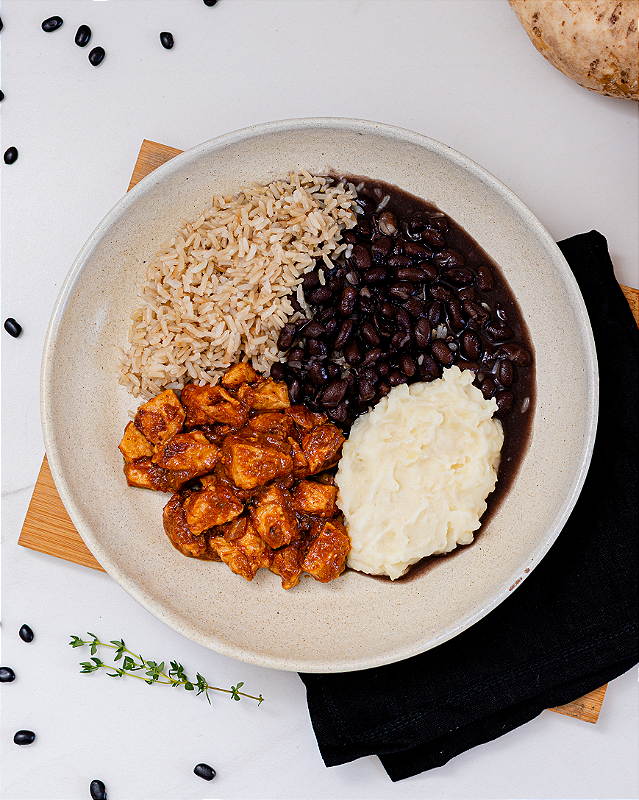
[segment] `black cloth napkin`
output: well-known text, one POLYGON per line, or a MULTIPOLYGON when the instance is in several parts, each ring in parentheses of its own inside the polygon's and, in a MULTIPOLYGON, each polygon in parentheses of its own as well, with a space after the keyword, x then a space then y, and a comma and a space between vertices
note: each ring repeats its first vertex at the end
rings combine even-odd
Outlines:
POLYGON ((439 647, 398 663, 363 671, 327 675, 300 674, 306 686, 309 711, 321 754, 328 767, 376 753, 393 782, 441 765, 470 748, 499 737, 537 716, 546 708, 567 703, 619 676, 637 663, 637 576, 638 330, 626 300, 617 284, 604 236, 593 230, 558 243, 580 286, 592 324, 600 369, 600 415, 594 451, 585 485, 570 518, 546 557, 506 600, 474 626, 439 647))

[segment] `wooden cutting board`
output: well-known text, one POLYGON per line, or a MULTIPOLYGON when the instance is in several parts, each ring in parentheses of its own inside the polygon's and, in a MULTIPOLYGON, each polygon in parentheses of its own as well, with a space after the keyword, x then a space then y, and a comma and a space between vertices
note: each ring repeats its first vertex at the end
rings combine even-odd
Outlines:
MULTIPOLYGON (((22 546, 95 569, 104 571, 84 543, 70 519, 58 494, 45 455, 18 542, 22 546)), ((151 141, 144 140, 137 159, 129 186, 129 190, 156 168, 183 151, 151 141)), ((550 710, 593 723, 597 721, 606 689, 604 686, 568 704, 550 710)), ((639 291, 622 286, 625 295, 639 325, 639 291)))

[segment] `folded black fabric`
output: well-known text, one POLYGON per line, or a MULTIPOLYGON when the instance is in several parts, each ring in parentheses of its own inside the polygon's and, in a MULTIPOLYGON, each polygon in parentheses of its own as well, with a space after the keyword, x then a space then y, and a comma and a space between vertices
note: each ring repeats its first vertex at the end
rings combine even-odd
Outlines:
POLYGON ((462 634, 432 650, 399 663, 359 672, 326 675, 302 674, 312 723, 323 759, 328 767, 376 753, 394 782, 444 764, 453 757, 477 745, 495 739, 538 715, 545 708, 570 702, 630 669, 637 661, 637 541, 638 363, 639 333, 627 303, 615 279, 605 237, 593 230, 558 243, 581 288, 590 317, 596 343, 600 374, 600 416, 593 458, 583 490, 570 518, 550 551, 522 585, 491 613, 462 634))

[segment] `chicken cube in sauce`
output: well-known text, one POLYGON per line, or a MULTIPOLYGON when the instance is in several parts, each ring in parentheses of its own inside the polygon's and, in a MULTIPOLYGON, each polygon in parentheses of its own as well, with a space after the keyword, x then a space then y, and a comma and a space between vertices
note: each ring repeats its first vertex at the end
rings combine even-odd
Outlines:
POLYGON ((206 474, 212 471, 218 459, 219 448, 210 442, 202 432, 195 430, 184 433, 177 433, 160 446, 156 447, 156 451, 152 461, 159 466, 168 470, 182 471, 189 474, 191 478, 206 474))
POLYGON ((166 390, 144 404, 139 408, 134 421, 135 426, 143 435, 149 441, 155 445, 164 443, 168 439, 182 429, 185 417, 185 411, 180 401, 173 390, 166 390))
POLYGON ((267 488, 259 495, 255 506, 250 507, 251 519, 259 535, 273 548, 278 548, 290 543, 297 531, 297 522, 295 514, 291 507, 292 498, 289 492, 278 486, 274 485, 267 488))
POLYGON ((328 582, 339 576, 344 570, 347 555, 350 549, 350 541, 343 525, 336 520, 326 521, 318 536, 314 540, 310 546, 302 565, 303 569, 320 582, 328 582))
POLYGON ((184 502, 184 507, 186 514, 186 520, 192 532, 197 534, 235 519, 243 512, 244 505, 228 486, 216 481, 205 489, 193 492, 184 502))
POLYGON ((153 456, 154 452, 154 446, 146 438, 135 426, 132 421, 127 424, 124 435, 120 443, 119 448, 123 456, 126 463, 130 463, 140 458, 153 456))
POLYGON ((225 468, 231 480, 239 487, 243 489, 254 489, 265 484, 269 481, 291 475, 293 468, 293 462, 291 456, 269 444, 265 443, 257 437, 246 437, 239 435, 231 435, 226 438, 222 446, 222 460, 225 468))

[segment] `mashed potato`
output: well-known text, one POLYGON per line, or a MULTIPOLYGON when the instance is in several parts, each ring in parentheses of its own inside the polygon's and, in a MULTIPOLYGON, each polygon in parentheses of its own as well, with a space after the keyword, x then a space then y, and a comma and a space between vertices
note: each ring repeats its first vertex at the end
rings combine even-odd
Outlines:
POLYGON ((469 544, 486 508, 486 498, 495 486, 503 438, 502 423, 491 418, 498 407, 493 399, 487 401, 473 384, 473 373, 452 367, 445 370, 441 379, 432 382, 397 386, 370 411, 356 420, 343 450, 336 479, 339 505, 345 516, 352 547, 348 559, 349 567, 371 574, 385 574, 396 580, 411 566, 425 556, 450 552, 459 544, 469 544))

